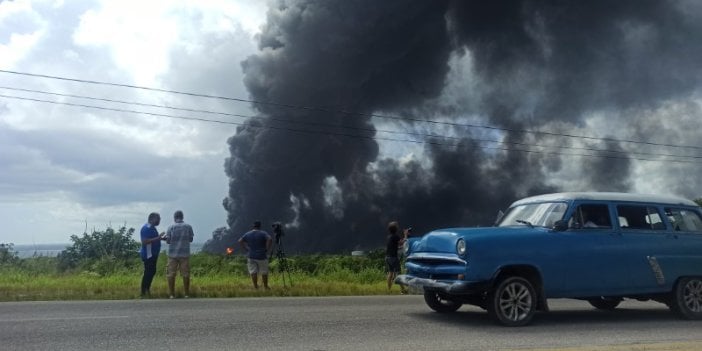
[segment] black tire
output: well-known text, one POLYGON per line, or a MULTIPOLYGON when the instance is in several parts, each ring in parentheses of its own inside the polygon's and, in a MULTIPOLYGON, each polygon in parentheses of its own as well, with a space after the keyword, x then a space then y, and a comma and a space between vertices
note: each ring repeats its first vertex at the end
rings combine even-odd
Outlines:
POLYGON ((686 277, 678 280, 673 290, 673 298, 670 305, 671 310, 676 313, 681 317, 685 319, 696 320, 702 319, 702 277, 686 277))
POLYGON ((502 279, 493 290, 488 295, 487 308, 489 314, 494 321, 504 326, 514 327, 526 325, 530 323, 535 313, 538 302, 538 297, 534 288, 530 281, 522 277, 515 276, 502 279))
POLYGON ((440 313, 449 313, 454 312, 459 309, 463 304, 443 297, 439 292, 426 290, 424 292, 424 298, 427 305, 433 310, 440 313))
POLYGON ((622 298, 611 298, 599 297, 601 298, 589 299, 587 300, 592 306, 599 310, 611 311, 616 309, 621 302, 622 302, 622 298))

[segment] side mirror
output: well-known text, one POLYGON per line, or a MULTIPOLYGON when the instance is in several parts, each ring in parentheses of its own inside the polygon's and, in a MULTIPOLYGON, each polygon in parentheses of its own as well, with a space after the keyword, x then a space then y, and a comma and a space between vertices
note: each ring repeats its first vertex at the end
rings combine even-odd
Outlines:
POLYGON ((559 232, 566 231, 568 228, 568 222, 565 220, 559 220, 555 222, 552 229, 559 232))

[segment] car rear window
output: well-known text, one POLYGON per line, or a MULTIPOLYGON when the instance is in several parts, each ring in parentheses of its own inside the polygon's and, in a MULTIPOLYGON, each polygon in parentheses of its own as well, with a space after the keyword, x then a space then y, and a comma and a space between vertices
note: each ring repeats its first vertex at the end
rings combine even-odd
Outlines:
POLYGON ((632 205, 618 205, 617 208, 619 223, 621 228, 625 230, 665 230, 666 228, 661 216, 657 208, 652 206, 632 205))
POLYGON ((674 230, 678 231, 689 232, 702 232, 702 220, 699 215, 696 211, 682 208, 665 208, 665 212, 674 230))

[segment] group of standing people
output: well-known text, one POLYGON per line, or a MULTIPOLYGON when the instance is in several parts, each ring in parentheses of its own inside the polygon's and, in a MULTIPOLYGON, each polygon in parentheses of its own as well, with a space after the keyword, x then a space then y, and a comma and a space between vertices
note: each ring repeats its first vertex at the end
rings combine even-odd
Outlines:
MULTIPOLYGON (((150 290, 157 268, 158 257, 161 250, 161 241, 165 241, 169 245, 168 250, 167 277, 169 293, 169 298, 175 298, 175 285, 176 275, 179 270, 183 281, 184 297, 188 298, 190 294, 190 245, 194 237, 193 227, 184 222, 184 213, 179 210, 174 213, 174 223, 168 227, 166 232, 159 233, 156 228, 160 223, 161 219, 159 214, 155 212, 150 214, 140 233, 141 245, 140 255, 144 265, 144 271, 141 283, 141 298, 150 297, 150 290)), ((261 221, 255 221, 252 230, 244 234, 238 241, 242 248, 247 252, 247 266, 254 288, 258 290, 258 275, 260 274, 264 289, 269 290, 268 277, 269 272, 268 257, 273 242, 271 236, 261 229, 261 221)))
POLYGON ((147 222, 141 229, 140 236, 142 245, 140 252, 144 267, 144 271, 141 283, 141 298, 150 297, 150 290, 153 279, 156 272, 158 257, 161 250, 161 241, 165 241, 169 245, 168 250, 167 277, 170 299, 175 298, 175 279, 177 271, 180 271, 183 280, 184 294, 185 299, 189 297, 190 281, 190 267, 189 263, 190 251, 190 244, 193 240, 194 234, 192 227, 188 224, 184 222, 184 213, 179 210, 174 212, 174 223, 168 227, 167 231, 159 234, 156 228, 160 223, 161 218, 159 214, 154 212, 149 214, 147 222))
MULTIPOLYGON (((193 229, 190 225, 184 222, 184 213, 179 210, 174 212, 174 223, 168 227, 167 231, 159 234, 156 228, 160 223, 160 215, 156 212, 149 214, 147 222, 141 229, 140 235, 142 244, 140 252, 144 267, 144 271, 141 283, 141 298, 149 297, 151 285, 157 269, 158 256, 161 250, 161 241, 165 241, 169 245, 168 250, 167 277, 170 299, 175 298, 175 278, 179 270, 183 281, 184 297, 188 299, 190 292, 190 267, 189 263, 190 247, 194 237, 193 229)), ((265 290, 270 289, 268 284, 269 266, 268 256, 273 244, 273 239, 268 233, 262 230, 260 221, 255 221, 251 230, 244 234, 238 241, 240 245, 247 253, 247 268, 254 288, 259 289, 258 276, 260 275, 265 290)), ((389 222, 387 229, 385 266, 387 275, 387 286, 390 291, 394 282, 401 269, 400 256, 398 252, 406 242, 411 229, 404 229, 400 234, 400 227, 397 221, 389 222)))

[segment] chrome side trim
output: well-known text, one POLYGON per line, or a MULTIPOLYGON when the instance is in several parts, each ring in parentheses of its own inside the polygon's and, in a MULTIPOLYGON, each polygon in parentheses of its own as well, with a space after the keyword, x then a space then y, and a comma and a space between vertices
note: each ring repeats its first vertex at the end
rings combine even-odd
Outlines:
POLYGON ((467 261, 458 257, 454 255, 453 256, 441 255, 429 253, 413 253, 407 257, 407 260, 411 261, 434 260, 439 260, 459 263, 462 264, 467 264, 467 261))
POLYGON ((647 256, 647 258, 649 265, 650 265, 654 275, 658 284, 662 286, 665 284, 665 277, 661 267, 660 266, 655 256, 647 256))

